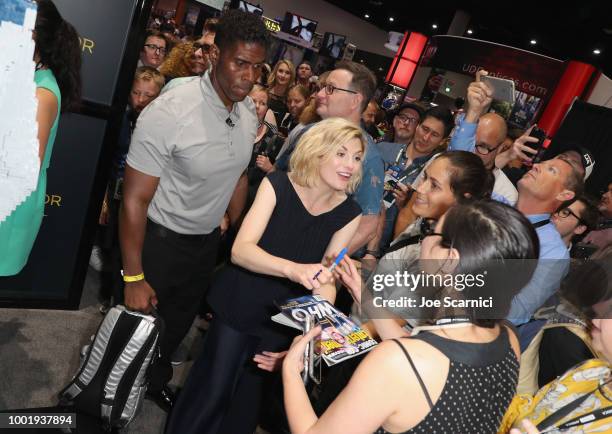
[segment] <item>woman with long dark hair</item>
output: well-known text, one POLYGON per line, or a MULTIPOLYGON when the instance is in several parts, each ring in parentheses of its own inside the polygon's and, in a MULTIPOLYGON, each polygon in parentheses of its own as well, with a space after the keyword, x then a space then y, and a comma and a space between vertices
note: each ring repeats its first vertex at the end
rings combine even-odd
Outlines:
MULTIPOLYGON (((319 419, 313 410, 300 375, 305 344, 322 331, 318 326, 304 336, 297 338, 284 360, 283 369, 284 400, 291 433, 401 433, 462 432, 496 433, 516 390, 520 354, 518 340, 513 331, 498 320, 482 322, 476 316, 452 317, 435 315, 436 325, 413 337, 398 326, 395 334, 368 354, 359 366, 347 386, 319 419)), ((536 233, 529 221, 519 211, 498 202, 488 200, 456 205, 438 220, 435 230, 423 239, 420 254, 420 261, 442 260, 446 266, 431 274, 458 282, 444 287, 436 300, 442 301, 445 294, 463 299, 464 290, 458 286, 459 277, 486 269, 492 261, 518 260, 524 262, 538 257, 539 245, 536 233)), ((345 260, 337 270, 341 279, 354 295, 361 293, 361 278, 350 260, 345 260)), ((527 272, 502 284, 510 295, 516 294, 529 279, 531 274, 527 272)), ((509 311, 508 303, 500 308, 501 317, 509 311)))
MULTIPOLYGON (((411 208, 418 218, 392 244, 380 261, 372 274, 381 274, 394 273, 397 268, 411 269, 418 261, 424 236, 431 231, 441 217, 450 209, 456 205, 490 197, 493 182, 481 159, 473 153, 462 151, 453 151, 440 154, 423 172, 423 180, 419 183, 415 194, 417 198, 411 208)), ((319 415, 331 404, 348 382, 362 357, 358 357, 331 368, 317 400, 315 409, 319 415)), ((385 338, 388 333, 397 333, 398 324, 412 326, 417 323, 413 318, 383 319, 379 316, 360 311, 358 302, 353 305, 352 317, 359 322, 372 336, 385 338)), ((402 289, 390 287, 386 291, 386 295, 390 298, 401 295, 402 289)), ((361 270, 365 279, 372 264, 366 259, 361 270)))
POLYGON ((37 115, 40 165, 40 172, 36 189, 7 219, 0 223, 0 276, 9 276, 19 273, 25 265, 41 225, 44 208, 46 189, 46 171, 49 165, 58 125, 60 113, 77 106, 80 100, 81 81, 80 76, 81 61, 78 34, 72 25, 64 20, 51 0, 38 0, 38 13, 33 36, 36 45, 34 57, 36 64, 35 80, 37 88, 36 95, 38 102, 37 115))

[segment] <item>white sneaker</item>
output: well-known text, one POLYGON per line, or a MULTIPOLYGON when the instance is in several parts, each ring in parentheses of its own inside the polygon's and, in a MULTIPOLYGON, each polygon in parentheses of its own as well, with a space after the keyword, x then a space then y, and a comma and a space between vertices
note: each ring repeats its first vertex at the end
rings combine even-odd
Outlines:
POLYGON ((100 247, 96 245, 94 245, 92 249, 92 250, 89 261, 89 265, 95 270, 99 272, 103 271, 104 267, 104 263, 102 253, 102 251, 100 247))

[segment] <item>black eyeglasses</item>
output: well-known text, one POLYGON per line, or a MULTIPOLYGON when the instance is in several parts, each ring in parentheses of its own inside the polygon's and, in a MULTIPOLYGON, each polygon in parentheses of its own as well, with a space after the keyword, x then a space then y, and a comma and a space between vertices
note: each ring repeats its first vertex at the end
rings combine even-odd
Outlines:
POLYGON ((166 48, 158 46, 154 44, 146 44, 143 46, 154 52, 158 52, 162 55, 165 55, 166 53, 166 48))
POLYGON ((193 45, 195 49, 195 50, 202 49, 202 50, 204 53, 208 53, 211 47, 211 45, 210 44, 194 42, 193 45))
POLYGON ((564 219, 570 216, 571 215, 575 218, 577 219, 580 224, 584 224, 583 220, 578 216, 568 207, 558 210, 555 214, 564 219))
POLYGON ((490 152, 494 152, 499 146, 500 145, 493 147, 489 147, 484 143, 477 143, 475 146, 476 151, 480 154, 482 155, 486 155, 490 153, 490 152))
POLYGON ((328 95, 332 95, 336 90, 342 91, 354 94, 357 94, 358 92, 353 90, 341 88, 334 86, 331 84, 327 84, 322 88, 325 89, 325 93, 328 95))
POLYGON ((410 117, 402 114, 398 115, 394 118, 405 124, 413 124, 417 123, 419 119, 414 117, 410 117))

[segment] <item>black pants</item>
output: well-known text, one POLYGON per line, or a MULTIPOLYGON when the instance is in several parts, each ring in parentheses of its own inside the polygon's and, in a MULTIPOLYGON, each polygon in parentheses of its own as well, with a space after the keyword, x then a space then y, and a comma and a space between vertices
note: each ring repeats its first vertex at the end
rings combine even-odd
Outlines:
POLYGON ((258 368, 252 360, 254 354, 265 350, 278 351, 288 348, 295 333, 291 328, 275 324, 258 331, 259 335, 250 335, 235 329, 216 316, 206 334, 204 345, 200 356, 193 366, 182 390, 177 403, 173 409, 166 432, 168 434, 253 434, 259 421, 261 405, 265 387, 274 375, 258 368))
POLYGON ((148 282, 155 291, 158 299, 157 311, 165 322, 165 332, 160 346, 161 359, 152 366, 149 390, 154 392, 165 386, 172 377, 173 372, 170 360, 172 354, 180 344, 192 325, 204 294, 205 284, 209 279, 214 267, 219 237, 219 228, 207 235, 190 236, 177 234, 148 220, 142 255, 143 271, 148 282))

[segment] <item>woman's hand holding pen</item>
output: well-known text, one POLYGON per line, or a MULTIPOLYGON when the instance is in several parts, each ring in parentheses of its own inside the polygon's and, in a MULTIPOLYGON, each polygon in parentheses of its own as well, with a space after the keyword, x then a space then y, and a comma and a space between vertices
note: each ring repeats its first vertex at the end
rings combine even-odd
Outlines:
POLYGON ((285 272, 286 277, 292 281, 303 285, 306 289, 311 290, 320 288, 323 285, 333 280, 333 275, 328 269, 328 268, 321 264, 306 264, 292 263, 285 272))

